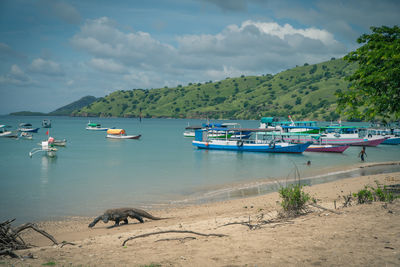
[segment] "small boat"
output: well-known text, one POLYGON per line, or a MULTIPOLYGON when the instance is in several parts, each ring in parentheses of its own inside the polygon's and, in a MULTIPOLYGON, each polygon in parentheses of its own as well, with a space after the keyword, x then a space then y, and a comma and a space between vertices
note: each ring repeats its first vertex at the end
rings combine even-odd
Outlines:
POLYGON ((65 139, 60 140, 54 139, 55 140, 51 143, 55 146, 62 146, 62 147, 66 146, 66 144, 67 140, 65 139))
POLYGON ((9 131, 5 128, 9 128, 9 126, 4 125, 0 125, 0 137, 14 138, 18 138, 18 131, 9 131))
POLYGON ((42 127, 45 128, 51 128, 51 120, 45 119, 42 121, 42 127))
POLYGON ((89 120, 89 123, 87 125, 86 130, 101 131, 106 131, 110 128, 106 128, 100 126, 102 125, 98 123, 91 123, 89 120))
POLYGON ((208 136, 209 131, 205 130, 197 130, 196 133, 195 140, 191 142, 194 146, 200 149, 221 150, 225 150, 249 152, 283 153, 303 153, 310 144, 311 146, 311 142, 299 144, 294 144, 282 141, 274 140, 269 139, 269 140, 264 139, 266 131, 272 131, 268 129, 242 129, 236 128, 235 132, 239 133, 239 138, 231 138, 227 136, 230 129, 226 129, 225 139, 220 138, 216 139, 208 136), (247 139, 240 138, 241 135, 246 132, 251 132, 251 137, 247 139))
POLYGON ((37 133, 39 129, 40 128, 32 128, 32 124, 28 123, 23 123, 19 124, 19 126, 18 130, 21 132, 30 132, 37 133))
POLYGON ((304 151, 309 152, 328 152, 339 153, 343 153, 346 149, 350 147, 350 145, 337 145, 319 144, 321 145, 316 144, 312 144, 304 151))
POLYGON ((20 136, 18 137, 30 140, 33 139, 33 135, 27 132, 21 132, 20 136))
POLYGON ((140 135, 126 135, 126 133, 124 129, 108 129, 107 132, 107 138, 116 139, 138 139, 142 136, 140 135))
POLYGON ((52 147, 52 145, 48 142, 50 141, 42 141, 39 148, 35 148, 33 149, 29 152, 29 156, 31 157, 35 154, 41 152, 45 152, 48 157, 56 157, 57 148, 52 147))

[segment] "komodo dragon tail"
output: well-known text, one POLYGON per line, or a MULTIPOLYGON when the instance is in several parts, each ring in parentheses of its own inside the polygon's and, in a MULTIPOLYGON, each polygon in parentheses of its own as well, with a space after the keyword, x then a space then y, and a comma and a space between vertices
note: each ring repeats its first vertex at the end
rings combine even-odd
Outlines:
POLYGON ((159 220, 166 219, 168 218, 164 218, 156 217, 143 210, 135 208, 131 208, 130 211, 135 214, 139 216, 153 220, 159 220))

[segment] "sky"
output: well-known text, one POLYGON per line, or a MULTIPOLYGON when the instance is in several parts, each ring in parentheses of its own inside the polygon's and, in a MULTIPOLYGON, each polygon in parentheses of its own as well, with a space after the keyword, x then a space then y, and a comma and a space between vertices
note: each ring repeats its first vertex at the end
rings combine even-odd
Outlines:
POLYGON ((370 26, 391 26, 400 24, 400 1, 396 0, 242 0, 115 0, 111 1, 101 0, 0 0, 0 114, 21 111, 50 112, 88 95, 103 97, 117 90, 148 89, 200 83, 245 75, 275 74, 298 65, 318 63, 343 56, 358 47, 357 38, 365 33, 370 33, 370 26))

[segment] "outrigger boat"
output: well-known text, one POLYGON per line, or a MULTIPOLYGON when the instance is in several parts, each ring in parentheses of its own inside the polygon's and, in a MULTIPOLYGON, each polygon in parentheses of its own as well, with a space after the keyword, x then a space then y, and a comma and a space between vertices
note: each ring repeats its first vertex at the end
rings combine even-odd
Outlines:
POLYGON ((107 132, 107 138, 116 139, 138 139, 142 136, 140 135, 126 135, 126 133, 124 129, 108 129, 107 132))
POLYGON ((17 129, 21 132, 32 132, 37 133, 39 129, 40 128, 32 128, 32 124, 28 123, 23 123, 19 124, 19 129, 17 129))
POLYGON ((248 129, 238 128, 234 131, 238 133, 239 138, 232 138, 227 136, 230 129, 225 129, 225 139, 220 138, 216 139, 209 136, 209 130, 197 130, 196 133, 195 139, 192 143, 194 146, 200 149, 223 150, 254 152, 279 153, 303 153, 312 142, 301 144, 292 144, 287 142, 275 140, 265 140, 265 132, 272 131, 268 129, 248 129), (246 132, 250 132, 251 134, 250 138, 246 139, 240 137, 246 132))
POLYGON ((110 128, 106 128, 100 126, 102 125, 98 123, 91 123, 89 120, 89 123, 87 125, 86 130, 101 131, 106 131, 110 128))
POLYGON ((30 158, 31 157, 35 154, 39 152, 45 152, 48 157, 56 157, 57 148, 52 147, 51 143, 48 142, 50 141, 41 141, 43 142, 39 145, 42 147, 32 149, 29 153, 30 158))

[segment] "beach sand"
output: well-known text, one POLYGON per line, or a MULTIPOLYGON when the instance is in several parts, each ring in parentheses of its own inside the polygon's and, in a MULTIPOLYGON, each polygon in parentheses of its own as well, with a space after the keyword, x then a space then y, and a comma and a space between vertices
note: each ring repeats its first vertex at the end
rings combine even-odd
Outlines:
POLYGON ((143 266, 151 264, 165 266, 361 266, 400 266, 400 199, 387 205, 381 202, 343 207, 343 196, 363 189, 365 185, 376 185, 375 180, 387 185, 400 183, 400 173, 391 173, 344 179, 327 183, 304 187, 304 190, 317 200, 317 204, 332 210, 336 201, 336 213, 319 209, 294 219, 261 225, 258 229, 251 230, 248 226, 239 224, 224 225, 229 223, 248 222, 255 224, 274 218, 280 208, 278 193, 206 204, 181 207, 171 207, 161 210, 150 210, 154 216, 170 218, 165 220, 153 221, 146 219, 142 225, 131 218, 128 225, 107 229, 112 223, 104 224, 101 220, 92 230, 87 226, 94 218, 73 217, 62 221, 41 222, 36 225, 55 237, 58 242, 66 241, 75 244, 55 245, 39 234, 30 230, 24 232, 23 238, 30 243, 39 246, 32 249, 17 251, 17 255, 24 256, 31 252, 35 258, 22 260, 6 257, 0 258, 0 265, 31 266, 55 265, 60 266, 143 266), (128 241, 125 246, 121 246, 127 238, 142 234, 168 230, 193 231, 205 234, 223 234, 227 237, 203 236, 186 233, 174 233, 154 235, 128 241))

